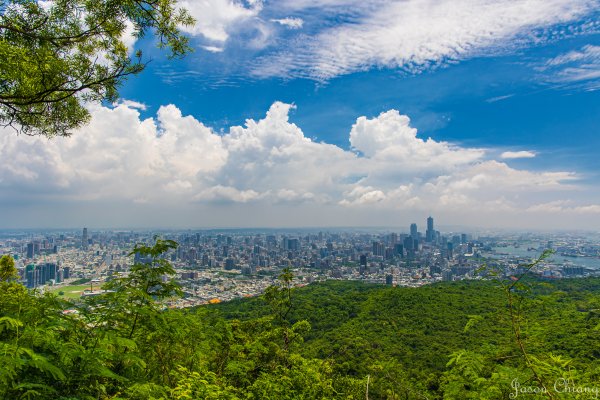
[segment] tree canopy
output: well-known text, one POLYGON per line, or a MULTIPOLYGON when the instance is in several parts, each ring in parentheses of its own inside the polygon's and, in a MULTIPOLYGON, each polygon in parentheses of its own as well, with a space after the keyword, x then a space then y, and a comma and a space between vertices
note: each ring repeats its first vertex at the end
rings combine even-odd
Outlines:
MULTIPOLYGON (((66 300, 38 289, 28 290, 14 278, 0 279, 0 399, 116 400, 284 399, 420 399, 592 399, 600 392, 600 278, 546 281, 525 274, 518 280, 445 282, 416 288, 393 287, 355 282, 328 281, 299 288, 292 287, 290 271, 283 270, 277 282, 261 296, 188 309, 167 308, 173 297, 182 294, 174 279, 176 271, 168 260, 178 244, 157 238, 153 244, 139 244, 131 251, 136 261, 121 275, 114 274, 97 295, 66 300)), ((0 257, 0 270, 13 277, 14 263, 9 255, 0 257)))
POLYGON ((11 279, 15 279, 18 278, 18 273, 16 267, 15 269, 14 260, 8 255, 4 255, 0 257, 0 281, 7 281, 11 279))
POLYGON ((0 124, 13 127, 17 132, 30 135, 67 136, 89 121, 90 115, 85 106, 86 102, 113 101, 118 98, 118 88, 128 76, 141 72, 146 65, 139 50, 133 54, 126 44, 129 35, 139 39, 151 31, 157 39, 159 48, 167 48, 171 57, 180 57, 190 51, 187 38, 181 34, 179 27, 193 24, 194 20, 186 10, 176 7, 176 0, 0 0, 0 109, 0 124))

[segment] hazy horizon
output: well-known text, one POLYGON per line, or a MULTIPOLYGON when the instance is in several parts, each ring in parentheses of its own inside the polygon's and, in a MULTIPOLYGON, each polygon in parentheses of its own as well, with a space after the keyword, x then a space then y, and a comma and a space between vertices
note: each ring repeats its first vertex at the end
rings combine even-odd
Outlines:
MULTIPOLYGON (((0 228, 0 233, 16 233, 25 232, 29 233, 54 232, 81 232, 83 228, 87 228, 89 233, 100 232, 132 232, 137 233, 160 232, 204 232, 234 232, 267 233, 271 232, 280 233, 288 232, 325 233, 358 233, 362 232, 371 233, 404 233, 409 234, 409 226, 315 226, 265 227, 192 227, 184 228, 162 227, 98 227, 94 226, 78 227, 41 227, 19 228, 0 228)), ((457 226, 446 226, 442 225, 434 227, 443 234, 446 233, 487 234, 570 234, 581 235, 588 234, 595 235, 600 234, 600 230, 552 229, 531 229, 489 228, 457 226)), ((420 233, 423 233, 425 226, 421 230, 421 225, 418 224, 420 233)))

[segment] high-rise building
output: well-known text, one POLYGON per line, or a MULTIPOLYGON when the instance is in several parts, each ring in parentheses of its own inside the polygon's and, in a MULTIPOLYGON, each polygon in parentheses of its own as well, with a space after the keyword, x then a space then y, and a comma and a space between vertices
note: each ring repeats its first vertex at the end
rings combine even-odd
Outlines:
POLYGON ((430 215, 427 219, 426 241, 427 242, 431 242, 435 241, 435 233, 433 219, 430 215))
POLYGON ((360 257, 360 265, 364 267, 366 267, 367 263, 367 255, 365 254, 361 254, 360 257))
POLYGON ((394 253, 402 258, 404 257, 404 245, 399 243, 397 243, 394 248, 394 253))
POLYGON ((412 223, 410 226, 410 235, 414 240, 418 240, 418 232, 417 225, 416 223, 412 223))
POLYGON ((25 274, 26 284, 27 288, 32 288, 36 287, 35 270, 35 266, 34 264, 30 264, 26 266, 25 274))
POLYGON ((410 258, 414 257, 416 252, 418 249, 418 240, 412 238, 414 237, 410 236, 404 239, 404 249, 406 252, 406 256, 410 258))
POLYGON ((380 242, 374 241, 372 244, 372 252, 374 256, 383 256, 384 254, 384 244, 380 242))
POLYGON ((35 254, 34 249, 34 244, 32 243, 28 243, 27 246, 27 258, 31 259, 33 258, 35 254))
POLYGON ((82 239, 82 249, 87 250, 88 248, 89 239, 88 238, 88 230, 87 228, 83 228, 82 239))
POLYGON ((297 238, 290 238, 292 239, 288 239, 288 250, 295 251, 299 251, 300 249, 300 240, 297 238))

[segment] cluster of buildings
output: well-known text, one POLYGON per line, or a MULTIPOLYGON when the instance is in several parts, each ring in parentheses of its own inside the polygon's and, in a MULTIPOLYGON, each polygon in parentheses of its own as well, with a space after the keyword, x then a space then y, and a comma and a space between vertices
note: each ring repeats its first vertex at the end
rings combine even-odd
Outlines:
POLYGON ((54 290, 76 282, 91 280, 101 283, 117 275, 127 274, 132 263, 145 261, 131 251, 137 242, 151 244, 155 235, 178 242, 179 246, 165 255, 178 272, 176 278, 183 287, 185 296, 172 304, 181 307, 227 300, 261 293, 276 280, 282 269, 291 268, 297 285, 328 279, 358 280, 389 285, 417 286, 438 281, 462 279, 486 279, 480 268, 484 264, 502 271, 507 275, 518 273, 523 264, 532 261, 544 248, 553 246, 560 250, 557 254, 577 255, 599 263, 597 267, 558 260, 548 260, 540 265, 540 273, 552 277, 592 275, 600 269, 600 247, 587 236, 564 236, 500 235, 490 236, 461 233, 440 233, 435 227, 433 217, 428 217, 423 234, 416 223, 411 224, 407 232, 378 231, 354 229, 332 231, 300 230, 222 230, 143 232, 133 231, 84 231, 8 232, 0 235, 0 254, 13 254, 22 280, 27 287, 54 290))

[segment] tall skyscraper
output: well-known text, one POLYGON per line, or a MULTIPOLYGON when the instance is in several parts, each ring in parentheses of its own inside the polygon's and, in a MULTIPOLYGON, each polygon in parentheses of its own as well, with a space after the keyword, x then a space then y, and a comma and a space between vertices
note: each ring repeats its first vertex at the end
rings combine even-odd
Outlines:
POLYGON ((35 253, 34 248, 34 244, 32 243, 28 243, 27 246, 27 258, 31 259, 34 257, 35 253))
POLYGON ((427 219, 426 241, 427 242, 431 242, 435 241, 435 233, 433 219, 430 215, 427 219))
POLYGON ((414 240, 418 240, 418 232, 417 225, 416 223, 412 223, 410 226, 410 235, 414 240))
POLYGON ((88 241, 89 243, 88 236, 88 230, 87 228, 83 228, 82 241, 82 249, 87 250, 88 248, 88 241))

